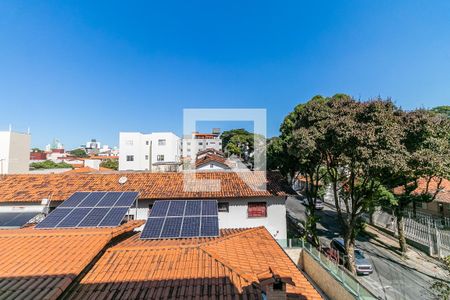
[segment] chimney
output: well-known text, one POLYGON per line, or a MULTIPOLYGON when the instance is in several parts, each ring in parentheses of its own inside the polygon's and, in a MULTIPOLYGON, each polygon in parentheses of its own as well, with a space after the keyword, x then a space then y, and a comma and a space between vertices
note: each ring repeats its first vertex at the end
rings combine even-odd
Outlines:
POLYGON ((293 282, 291 277, 285 274, 281 274, 280 272, 276 272, 272 267, 269 267, 269 270, 263 273, 258 274, 258 278, 261 288, 263 295, 262 294, 263 299, 274 300, 287 300, 287 284, 294 285, 295 287, 295 283, 293 282))

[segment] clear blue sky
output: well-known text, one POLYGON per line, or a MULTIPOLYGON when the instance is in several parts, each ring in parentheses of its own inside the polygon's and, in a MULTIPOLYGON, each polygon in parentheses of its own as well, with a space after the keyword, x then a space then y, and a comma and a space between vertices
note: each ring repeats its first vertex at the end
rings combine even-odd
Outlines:
POLYGON ((117 144, 119 131, 171 131, 182 134, 182 108, 266 108, 268 113, 268 136, 277 135, 280 123, 293 107, 317 94, 328 95, 347 93, 361 99, 379 96, 390 97, 399 105, 407 109, 450 104, 450 1, 270 1, 160 1, 152 4, 127 1, 12 1, 0 1, 0 129, 6 129, 11 122, 18 131, 31 126, 33 145, 42 147, 56 137, 72 148, 92 138, 111 145, 117 144))

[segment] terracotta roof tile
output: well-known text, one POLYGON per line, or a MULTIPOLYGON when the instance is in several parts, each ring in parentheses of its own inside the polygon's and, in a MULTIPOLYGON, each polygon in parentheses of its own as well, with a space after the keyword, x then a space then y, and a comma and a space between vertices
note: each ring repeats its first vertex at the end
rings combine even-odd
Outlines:
POLYGON ((17 299, 21 298, 38 299, 56 299, 92 260, 107 244, 113 238, 121 234, 132 230, 144 222, 135 221, 126 223, 120 227, 112 228, 61 229, 45 230, 39 230, 32 228, 5 230, 0 231, 0 299, 17 299))
MULTIPOLYGON (((238 173, 232 172, 204 172, 192 173, 193 178, 188 178, 188 182, 194 179, 203 181, 208 180, 216 180, 220 184, 216 186, 219 190, 212 190, 212 186, 203 191, 184 191, 184 173, 158 173, 140 172, 128 173, 124 172, 104 173, 57 174, 9 175, 3 176, 0 180, 0 202, 40 202, 44 197, 54 201, 61 201, 66 199, 75 192, 80 191, 138 191, 140 199, 217 198, 285 196, 290 190, 278 173, 267 173, 267 177, 261 172, 252 172, 248 171, 238 173), (254 190, 251 185, 257 187, 267 183, 267 190, 254 190), (128 180, 123 184, 119 184, 118 179, 125 175, 128 180), (245 183, 240 177, 246 178, 245 183)), ((189 186, 197 185, 193 183, 189 186)))
MULTIPOLYGON (((450 180, 443 179, 439 186, 443 190, 440 190, 436 196, 435 200, 436 202, 449 203, 450 205, 450 180)), ((412 192, 416 195, 426 193, 427 189, 427 181, 424 177, 418 180, 418 187, 412 192)), ((439 183, 439 178, 432 178, 428 186, 428 193, 433 194, 435 193, 439 183)), ((398 187, 394 189, 394 194, 402 194, 404 191, 403 187, 398 187)))
POLYGON ((251 298, 260 299, 261 295, 258 274, 272 270, 284 277, 289 276, 295 285, 288 285, 287 289, 289 296, 298 296, 302 299, 322 299, 319 294, 276 242, 264 227, 236 230, 222 230, 219 238, 200 238, 188 240, 181 239, 163 240, 140 240, 137 234, 129 239, 109 249, 105 253, 82 280, 71 296, 77 299, 99 298, 112 299, 126 298, 131 299, 154 298, 179 299, 200 298, 204 299, 219 298, 251 298))

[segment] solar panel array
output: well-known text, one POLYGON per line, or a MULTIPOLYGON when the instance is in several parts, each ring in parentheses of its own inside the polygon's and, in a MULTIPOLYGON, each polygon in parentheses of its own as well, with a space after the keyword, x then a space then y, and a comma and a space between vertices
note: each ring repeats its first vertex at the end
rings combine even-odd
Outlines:
POLYGON ((21 227, 26 224, 33 218, 40 213, 38 212, 6 212, 4 213, 0 213, 0 227, 21 227))
POLYGON ((131 205, 137 200, 138 192, 76 192, 53 211, 42 221, 35 227, 39 229, 62 228, 97 227, 112 227, 119 226, 131 205))
POLYGON ((219 236, 218 215, 217 200, 177 200, 173 201, 155 201, 149 217, 141 234, 140 239, 180 238, 205 237, 212 237, 219 236))

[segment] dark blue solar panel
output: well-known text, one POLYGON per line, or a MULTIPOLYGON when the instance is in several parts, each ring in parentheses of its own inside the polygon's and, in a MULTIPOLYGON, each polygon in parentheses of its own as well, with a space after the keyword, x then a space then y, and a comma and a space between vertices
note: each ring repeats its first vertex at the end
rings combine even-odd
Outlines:
POLYGON ((138 195, 138 193, 136 192, 124 192, 115 204, 114 206, 125 206, 130 207, 135 201, 138 195))
POLYGON ((58 207, 53 211, 43 220, 38 224, 37 224, 35 228, 53 228, 63 219, 74 209, 72 208, 60 208, 58 207))
POLYGON ((99 207, 110 207, 114 206, 118 199, 122 194, 122 192, 108 192, 97 204, 96 206, 99 207))
POLYGON ((150 218, 148 219, 142 232, 140 238, 143 239, 152 239, 159 238, 162 230, 162 226, 164 222, 165 217, 160 217, 162 218, 150 218))
POLYGON ((89 193, 90 192, 77 192, 73 194, 66 200, 61 204, 57 207, 65 208, 63 207, 75 207, 79 205, 82 201, 89 193))
POLYGON ((201 202, 203 201, 193 200, 188 200, 186 204, 186 208, 185 213, 186 216, 199 216, 201 213, 201 202))
POLYGON ((170 218, 166 218, 161 235, 162 238, 175 238, 180 236, 182 222, 183 218, 181 217, 172 217, 170 218))
POLYGON ((98 226, 103 227, 112 227, 119 226, 129 208, 127 207, 113 207, 108 213, 98 226))
POLYGON ((92 207, 96 206, 99 201, 106 195, 106 192, 92 192, 77 206, 80 207, 92 207))
POLYGON ((184 212, 186 201, 170 201, 169 209, 167 215, 168 216, 183 216, 184 214, 184 212))
POLYGON ((57 228, 62 228, 67 227, 65 228, 73 227, 77 227, 77 226, 88 214, 92 208, 75 208, 55 227, 57 228))
POLYGON ((170 201, 156 201, 154 204, 150 213, 150 217, 159 217, 166 216, 170 201))
POLYGON ((206 201, 202 201, 202 215, 216 215, 218 214, 218 210, 217 201, 213 200, 204 200, 206 201))
POLYGON ((182 229, 180 237, 196 237, 200 235, 200 217, 186 217, 188 216, 184 217, 182 229))
POLYGON ((78 226, 79 227, 96 227, 106 215, 110 209, 108 206, 107 208, 101 207, 102 208, 94 207, 89 213, 82 221, 78 226))
POLYGON ((0 213, 0 227, 20 227, 24 225, 39 213, 35 212, 8 212, 6 213, 0 213))
POLYGON ((210 236, 218 236, 219 234, 218 217, 202 217, 201 220, 201 227, 200 236, 205 236, 203 237, 210 236))

